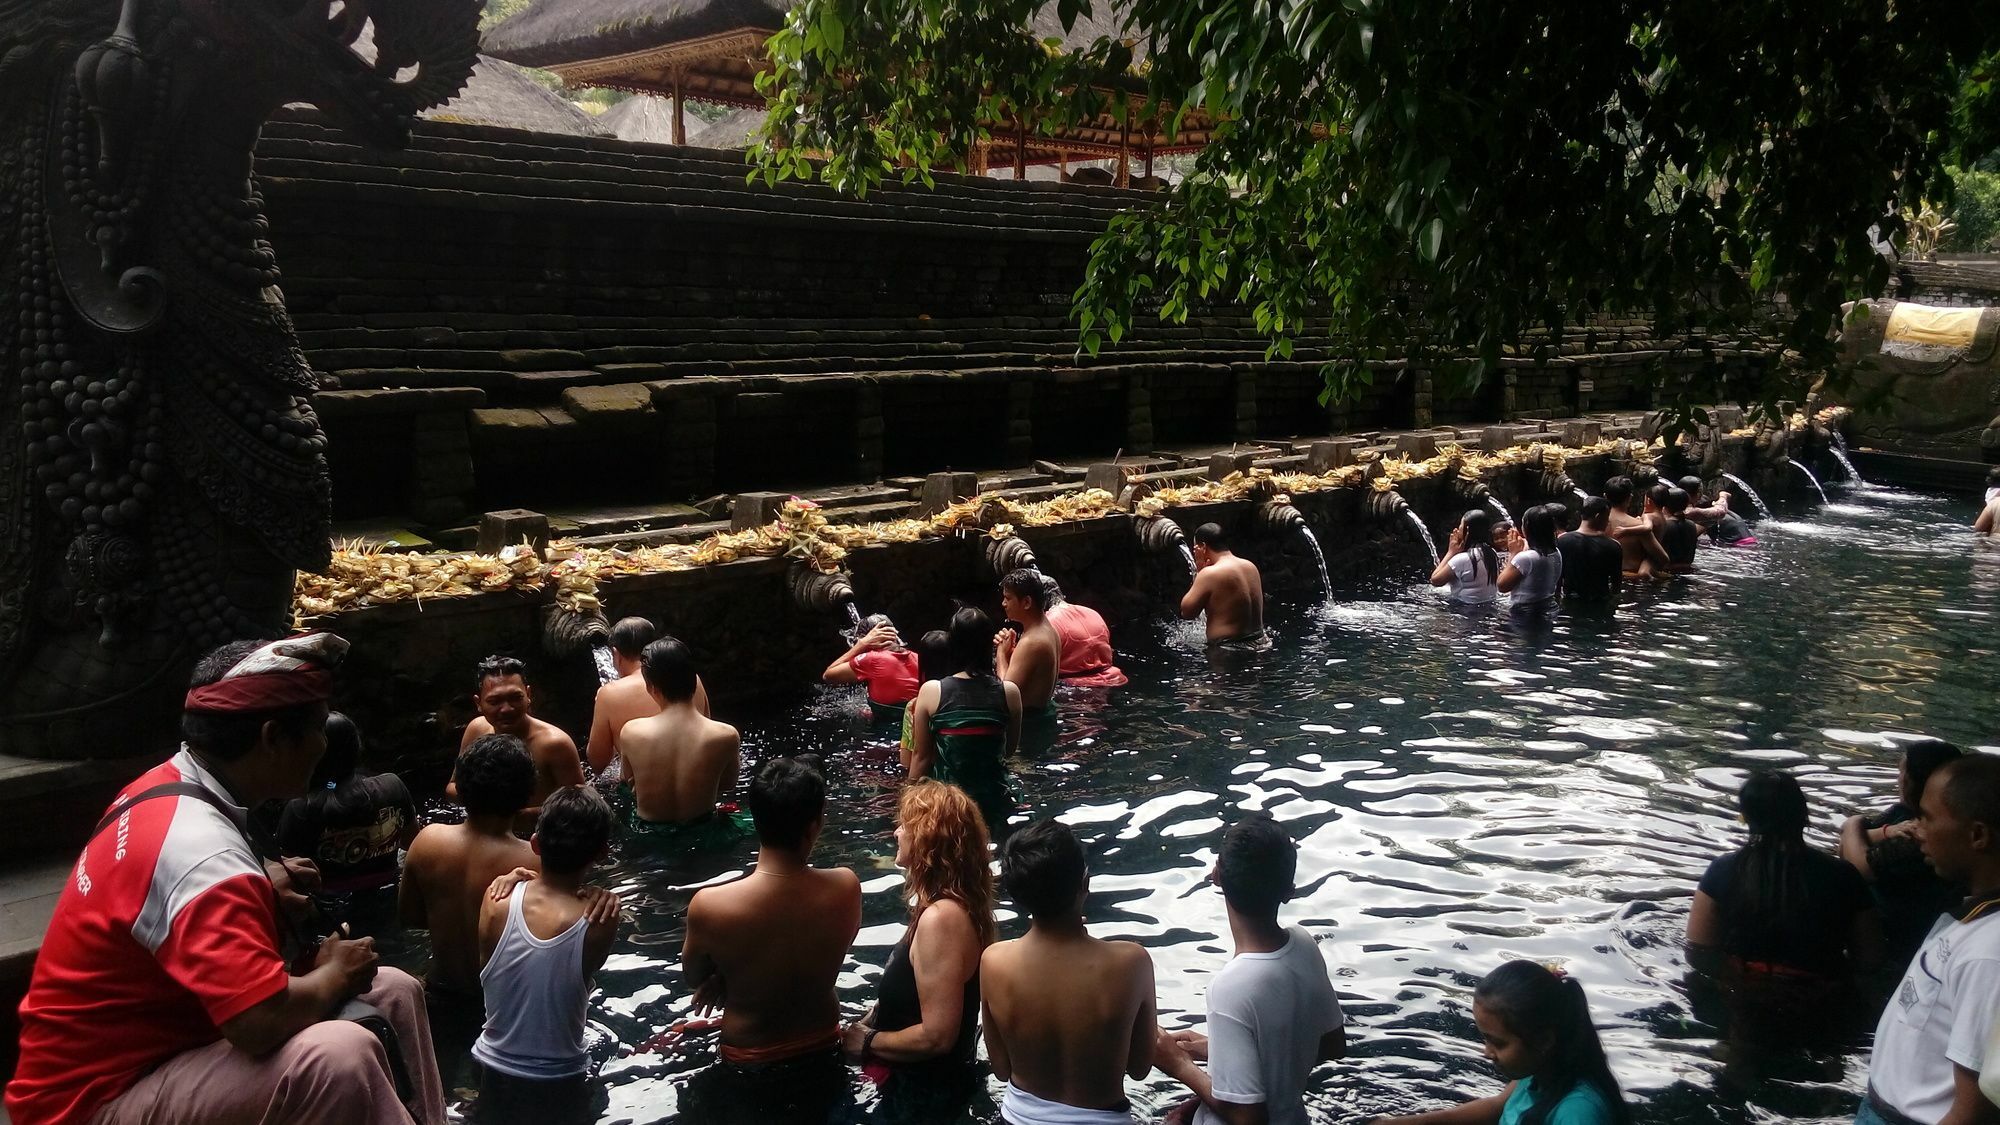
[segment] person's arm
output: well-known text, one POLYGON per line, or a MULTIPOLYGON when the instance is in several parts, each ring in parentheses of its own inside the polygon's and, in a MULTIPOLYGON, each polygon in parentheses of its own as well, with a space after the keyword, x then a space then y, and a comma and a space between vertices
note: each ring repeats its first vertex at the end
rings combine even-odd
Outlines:
POLYGON ((871 1053, 889 1063, 912 1063, 939 1057, 950 1051, 958 1039, 962 1021, 972 1015, 964 1010, 964 988, 978 967, 980 951, 977 934, 963 906, 949 899, 931 904, 919 918, 909 953, 917 986, 921 1022, 905 1029, 877 1032, 870 1047, 871 1053))
POLYGON ((1001 680, 1010 683, 1015 682, 1010 674, 1016 649, 1019 642, 1018 636, 1012 629, 1003 627, 994 636, 995 675, 1001 680))
POLYGON ((2000 522, 2000 501, 1996 501, 1986 505, 1974 522, 1973 529, 1977 535, 1991 535, 1995 530, 1996 522, 2000 522))
POLYGON ((698 675, 696 685, 693 703, 695 708, 703 717, 708 718, 712 717, 709 699, 704 683, 698 675))
POLYGON ((1497 1125, 1507 1100, 1517 1083, 1510 1082, 1501 1094, 1464 1103, 1450 1108, 1413 1115, 1379 1118, 1373 1119, 1372 1125, 1497 1125))
POLYGON ((845 653, 830 664, 822 674, 823 681, 828 683, 849 684, 859 682, 859 678, 852 665, 852 661, 861 654, 886 647, 889 637, 894 635, 882 626, 877 626, 858 638, 845 653))
POLYGON ((1953 1062, 1952 1066, 1953 1078, 1953 1099, 1950 1107, 1937 1125, 1993 1125, 2000 1122, 2000 1109, 1985 1097, 1978 1087, 1978 1072, 1953 1062))
POLYGON ((1872 904, 1854 913, 1849 925, 1846 946, 1850 964, 1857 974, 1864 975, 1871 973, 1882 964, 1884 952, 1884 941, 1878 912, 1872 904))
POLYGON ((1502 593, 1510 593, 1523 581, 1523 576, 1516 566, 1512 558, 1503 566, 1497 579, 1497 589, 1502 593))
POLYGON ((980 956, 980 972, 982 983, 982 998, 980 1018, 980 1033, 986 1047, 989 1066, 995 1077, 1004 1083, 1011 1080, 1011 1060, 999 1020, 995 1018, 990 1000, 997 986, 1004 982, 1004 974, 996 971, 995 966, 986 964, 989 957, 996 960, 995 947, 989 946, 980 956))
POLYGON ((729 727, 725 738, 724 767, 718 776, 716 798, 718 804, 734 795, 738 784, 741 764, 741 746, 740 733, 733 727, 729 727))
POLYGON ((1686 928, 1685 940, 1690 947, 1719 948, 1723 940, 1723 928, 1718 902, 1705 891, 1696 890, 1686 928))
POLYGON ((1186 1086, 1209 1112, 1227 1125, 1268 1125, 1269 1115, 1267 1102, 1243 1103, 1217 1099, 1209 1075, 1193 1061, 1184 1044, 1177 1037, 1156 1032, 1154 1063, 1160 1071, 1186 1086))
POLYGON ((405 928, 416 929, 428 929, 426 901, 421 888, 424 877, 427 849, 422 842, 424 832, 420 831, 411 845, 398 881, 397 894, 397 911, 399 924, 405 928))
POLYGON ((939 681, 929 681, 920 688, 918 695, 911 705, 913 709, 911 716, 912 747, 905 767, 909 778, 915 780, 928 776, 934 767, 937 756, 936 742, 930 721, 937 708, 941 695, 939 681))
POLYGON ((681 967, 683 979, 693 996, 691 1010, 697 1014, 722 1005, 722 985, 717 966, 707 947, 706 938, 707 920, 700 891, 690 900, 686 918, 681 967))
POLYGON ((1875 878, 1868 856, 1870 847, 1869 830, 1864 817, 1858 814, 1847 818, 1840 831, 1839 855, 1867 881, 1873 882, 1875 878))
POLYGON ((505 929, 512 904, 513 886, 519 883, 509 874, 498 877, 488 888, 488 893, 480 897, 475 935, 480 969, 484 968, 497 948, 505 929), (497 894, 503 882, 509 888, 505 894, 497 894))
POLYGON ((591 726, 587 737, 585 753, 592 772, 602 773, 608 766, 614 755, 615 748, 609 713, 604 702, 605 688, 600 688, 595 701, 591 726))
POLYGON ((326 1019, 339 1004, 366 991, 372 982, 378 958, 371 938, 350 940, 334 935, 322 943, 311 972, 289 978, 283 990, 220 1024, 221 1036, 238 1049, 259 1059, 271 1053, 308 1026, 326 1019))
POLYGON ((582 758, 569 734, 557 730, 553 738, 550 759, 551 777, 558 788, 583 786, 587 783, 582 767, 582 758))
POLYGON ((1197 574, 1191 582, 1189 589, 1179 602, 1178 610, 1180 618, 1190 620, 1199 616, 1205 611, 1212 585, 1208 580, 1208 573, 1204 571, 1197 574))
POLYGON ((1316 1060, 1321 1062, 1342 1060, 1346 1057, 1348 1048, 1345 1023, 1325 1033, 1320 1037, 1316 1060))
POLYGON ((1007 733, 1006 754, 1010 757, 1017 755, 1019 751, 1023 722, 1023 704, 1019 686, 1007 681, 1003 686, 1009 714, 1007 733))
POLYGON ((602 966, 608 957, 619 927, 619 910, 621 901, 616 894, 606 891, 586 901, 586 917, 590 920, 583 943, 582 967, 585 978, 593 976, 602 966))
POLYGON ((1140 1002, 1132 1028, 1126 1072, 1133 1081, 1143 1079, 1152 1069, 1158 1035, 1154 968, 1150 957, 1142 947, 1128 942, 1133 953, 1132 985, 1138 992, 1140 1002))

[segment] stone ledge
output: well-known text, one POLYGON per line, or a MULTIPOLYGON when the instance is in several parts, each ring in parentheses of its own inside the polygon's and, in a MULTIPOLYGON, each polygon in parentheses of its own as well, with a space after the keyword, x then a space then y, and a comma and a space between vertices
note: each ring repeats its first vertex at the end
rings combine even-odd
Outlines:
POLYGON ((436 411, 475 410, 485 405, 486 393, 477 387, 428 387, 424 388, 388 388, 321 391, 313 396, 313 406, 323 417, 331 418, 401 414, 436 411))

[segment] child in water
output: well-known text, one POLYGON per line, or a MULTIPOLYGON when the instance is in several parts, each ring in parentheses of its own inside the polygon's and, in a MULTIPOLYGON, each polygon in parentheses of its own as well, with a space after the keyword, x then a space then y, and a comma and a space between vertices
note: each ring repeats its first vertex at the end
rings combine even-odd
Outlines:
POLYGON ((1474 992, 1473 1014, 1487 1056, 1510 1082, 1502 1093, 1447 1109, 1412 1116, 1378 1119, 1378 1125, 1629 1125, 1630 1115, 1605 1058, 1580 983, 1531 961, 1517 960, 1506 963, 1486 976, 1474 992))

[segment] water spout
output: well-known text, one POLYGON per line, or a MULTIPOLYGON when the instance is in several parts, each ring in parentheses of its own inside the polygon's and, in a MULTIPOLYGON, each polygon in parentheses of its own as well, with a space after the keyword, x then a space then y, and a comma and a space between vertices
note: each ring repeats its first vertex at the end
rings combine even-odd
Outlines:
POLYGON ((1414 527, 1425 546, 1431 562, 1434 568, 1441 560, 1440 555, 1434 539, 1423 521, 1416 512, 1405 505, 1402 509, 1402 513, 1410 525, 1414 527))
POLYGON ((988 538, 985 548, 986 561, 996 576, 1003 576, 1017 569, 1025 569, 1039 573, 1038 562, 1033 550, 1026 541, 1015 535, 996 540, 988 538))
POLYGON ((1850 458, 1845 442, 1839 431, 1831 431, 1832 444, 1830 451, 1841 466, 1849 482, 1862 483, 1862 478, 1850 458))
POLYGON ((1830 502, 1824 488, 1808 467, 1795 459, 1788 459, 1788 463, 1805 475, 1813 485, 1823 504, 1830 502))
POLYGON ((1161 553, 1178 548, 1186 548, 1187 537, 1182 527, 1170 518, 1162 516, 1151 517, 1136 517, 1136 532, 1143 550, 1154 553, 1161 553))
POLYGON ((1570 490, 1579 501, 1588 501, 1591 497, 1585 490, 1580 487, 1572 485, 1570 490))
POLYGON ((1754 488, 1741 478, 1732 473, 1724 472, 1719 474, 1725 479, 1738 486, 1755 507, 1760 518, 1771 519, 1772 511, 1754 488))

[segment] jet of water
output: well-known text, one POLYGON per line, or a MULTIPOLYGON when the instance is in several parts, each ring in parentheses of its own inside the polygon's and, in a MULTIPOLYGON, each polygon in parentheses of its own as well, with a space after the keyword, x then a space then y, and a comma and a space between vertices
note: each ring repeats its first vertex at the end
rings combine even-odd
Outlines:
POLYGON ((1405 508, 1403 513, 1408 522, 1415 528, 1426 548, 1434 568, 1441 560, 1440 555, 1434 539, 1425 524, 1413 509, 1405 508))
POLYGON ((1579 501, 1587 501, 1591 498, 1589 493, 1580 487, 1572 486, 1572 492, 1579 501))
POLYGON ((1725 479, 1738 486, 1755 507, 1760 517, 1767 519, 1772 517, 1772 511, 1754 488, 1741 478, 1731 473, 1724 472, 1720 475, 1725 479))
POLYGON ((1808 467, 1795 459, 1789 459, 1788 463, 1805 475, 1815 488, 1823 504, 1830 502, 1824 488, 1808 467))
POLYGON ((1195 578, 1198 572, 1198 567, 1191 550, 1186 544, 1182 543, 1177 548, 1185 564, 1191 581, 1195 578))
POLYGON ((1308 525, 1300 522, 1298 529, 1308 546, 1316 562, 1324 602, 1331 603, 1333 591, 1330 576, 1322 549, 1316 537, 1308 525))
POLYGON ((852 599, 843 603, 844 607, 852 625, 858 635, 865 620, 856 603, 852 599))
POLYGON ((1833 443, 1830 450, 1844 471, 1848 480, 1855 483, 1862 483, 1862 478, 1850 458, 1843 438, 1836 430, 1832 435, 1833 443))
POLYGON ((620 678, 609 644, 598 643, 591 646, 591 655, 601 686, 620 678))
POLYGON ((1489 492, 1484 498, 1484 503, 1492 509, 1499 516, 1510 525, 1515 522, 1511 514, 1502 501, 1496 496, 1489 492))

